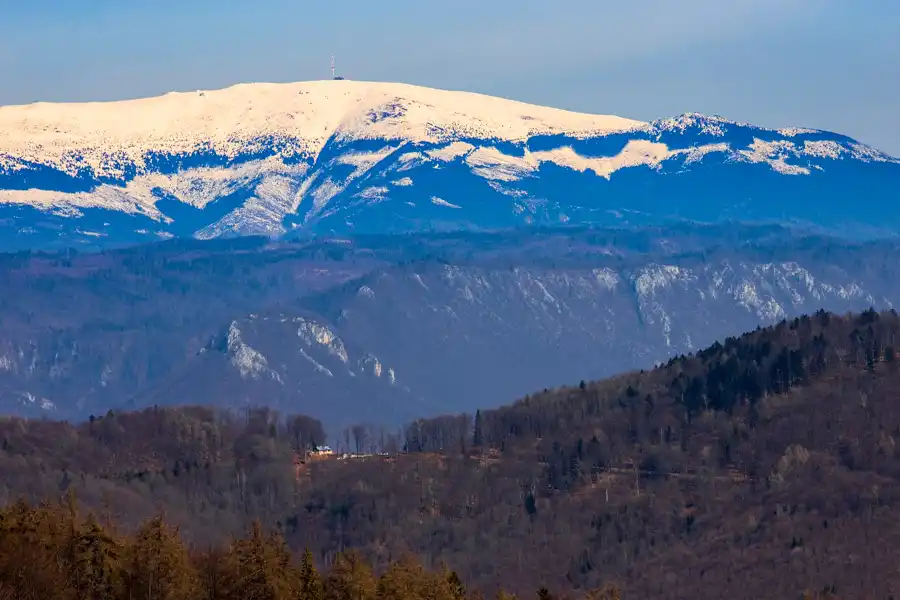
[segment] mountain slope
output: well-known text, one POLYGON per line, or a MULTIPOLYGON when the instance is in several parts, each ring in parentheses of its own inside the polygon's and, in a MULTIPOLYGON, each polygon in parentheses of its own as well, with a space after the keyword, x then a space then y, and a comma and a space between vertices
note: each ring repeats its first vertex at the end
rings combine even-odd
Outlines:
POLYGON ((0 107, 0 212, 6 248, 76 245, 99 247, 171 236, 213 237, 238 234, 382 232, 456 228, 501 228, 538 223, 661 223, 671 219, 722 220, 789 220, 827 228, 854 224, 856 234, 896 229, 896 211, 887 210, 900 174, 899 161, 846 137, 809 129, 771 130, 694 113, 648 123, 612 116, 579 114, 470 93, 442 91, 401 84, 327 81, 290 84, 253 84, 121 102, 0 107), (848 201, 865 200, 869 211, 847 211, 848 201))
POLYGON ((417 417, 494 406, 537 389, 643 368, 735 333, 822 308, 842 311, 895 306, 900 302, 895 242, 852 244, 821 237, 800 237, 784 227, 703 226, 687 226, 632 230, 574 229, 519 232, 357 237, 273 244, 263 239, 171 242, 98 254, 7 256, 0 262, 4 335, 0 342, 0 407, 5 413, 80 418, 114 409, 202 402, 233 409, 263 403, 284 412, 305 412, 323 420, 331 431, 360 420, 393 425, 417 417))
POLYGON ((317 559, 328 562, 339 549, 356 548, 380 566, 409 551, 433 565, 445 563, 487 596, 500 583, 525 598, 541 585, 563 592, 588 589, 612 580, 622 586, 624 598, 796 598, 802 590, 827 590, 841 597, 892 597, 900 587, 896 568, 900 498, 898 383, 900 374, 895 347, 900 321, 894 312, 841 316, 820 312, 729 339, 650 371, 535 394, 501 409, 411 423, 403 435, 407 451, 343 460, 301 461, 304 442, 316 427, 308 420, 279 422, 264 409, 236 417, 201 408, 148 409, 139 413, 111 414, 78 425, 42 420, 0 420, 0 486, 6 495, 54 498, 69 488, 89 504, 130 523, 162 509, 192 540, 220 540, 256 518, 278 527, 294 548, 311 548, 317 559))
POLYGON ((854 269, 852 252, 837 250, 824 262, 807 254, 782 250, 781 256, 764 258, 751 252, 724 251, 705 257, 672 257, 613 267, 605 260, 578 267, 450 265, 421 264, 378 271, 306 301, 302 312, 289 309, 246 317, 230 325, 266 364, 268 376, 248 371, 230 349, 203 354, 185 370, 194 372, 173 391, 144 398, 142 402, 208 401, 229 396, 205 389, 204 381, 242 378, 244 389, 259 389, 260 379, 266 379, 264 396, 271 406, 296 409, 324 420, 329 426, 350 424, 349 415, 366 415, 357 419, 384 423, 389 415, 415 416, 486 408, 538 389, 648 367, 740 331, 746 331, 823 307, 840 312, 893 306, 900 301, 900 288, 881 277, 897 270, 881 260, 866 274, 854 269), (367 393, 360 395, 361 383, 368 382, 367 393))

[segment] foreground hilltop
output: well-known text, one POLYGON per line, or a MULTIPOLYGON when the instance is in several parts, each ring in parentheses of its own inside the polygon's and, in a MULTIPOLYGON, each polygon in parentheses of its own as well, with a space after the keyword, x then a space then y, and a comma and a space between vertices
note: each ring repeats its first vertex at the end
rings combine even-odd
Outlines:
POLYGON ((410 550, 430 566, 445 561, 475 586, 488 591, 498 584, 529 595, 541 584, 556 589, 589 589, 608 581, 621 584, 626 598, 794 598, 802 589, 825 590, 840 597, 890 597, 900 590, 894 566, 900 533, 898 452, 900 368, 896 347, 900 318, 892 312, 838 316, 822 311, 718 343, 655 369, 535 394, 503 409, 412 422, 401 436, 372 437, 364 429, 354 430, 351 442, 389 452, 350 460, 304 461, 307 448, 321 440, 321 424, 302 416, 280 423, 266 410, 250 411, 243 420, 202 408, 153 410, 130 414, 110 414, 78 426, 62 423, 10 420, 1 425, 0 472, 7 496, 25 493, 35 499, 55 497, 67 489, 132 523, 161 507, 194 539, 211 539, 242 529, 253 516, 279 525, 293 547, 312 547, 317 560, 328 564, 339 550, 356 547, 382 566, 410 550))
POLYGON ((533 224, 589 224, 658 223, 671 219, 795 221, 826 228, 856 225, 852 233, 892 230, 900 223, 888 203, 900 177, 900 161, 844 136, 806 128, 769 129, 695 113, 648 123, 615 116, 581 114, 472 93, 439 90, 403 84, 347 81, 321 81, 286 84, 244 84, 222 90, 167 94, 160 97, 117 102, 0 107, 0 215, 5 233, 0 249, 74 245, 97 247, 176 236, 205 238, 239 234, 390 232, 428 229, 501 228, 533 224), (866 201, 866 212, 848 210, 849 201, 866 201))

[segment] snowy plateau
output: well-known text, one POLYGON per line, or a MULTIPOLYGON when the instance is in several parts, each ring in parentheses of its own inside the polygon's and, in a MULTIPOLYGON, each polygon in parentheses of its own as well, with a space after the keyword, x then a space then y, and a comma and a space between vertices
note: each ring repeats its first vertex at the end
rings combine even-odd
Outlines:
POLYGON ((784 222, 863 235, 897 232, 900 219, 896 206, 900 161, 845 136, 811 129, 768 129, 710 116, 689 114, 648 123, 614 116, 581 114, 466 92, 444 91, 403 84, 344 81, 323 81, 286 84, 244 84, 221 90, 171 93, 156 98, 100 103, 0 106, 0 250, 70 246, 105 247, 175 237, 209 238, 253 234, 269 236, 487 229, 553 224, 626 225, 662 224, 672 220, 784 222))

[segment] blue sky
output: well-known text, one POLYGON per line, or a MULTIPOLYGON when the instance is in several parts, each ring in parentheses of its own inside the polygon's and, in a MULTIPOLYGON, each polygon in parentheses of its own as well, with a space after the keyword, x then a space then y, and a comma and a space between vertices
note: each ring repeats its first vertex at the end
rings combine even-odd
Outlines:
POLYGON ((400 81, 443 88, 470 90, 569 109, 649 119, 694 111, 713 113, 766 126, 808 126, 841 132, 900 156, 900 2, 893 0, 639 0, 634 2, 598 0, 381 0, 153 0, 0 0, 0 104, 117 99, 159 94, 174 90, 210 89, 247 81, 289 81, 328 78, 330 54, 337 54, 339 72, 355 79, 400 81))

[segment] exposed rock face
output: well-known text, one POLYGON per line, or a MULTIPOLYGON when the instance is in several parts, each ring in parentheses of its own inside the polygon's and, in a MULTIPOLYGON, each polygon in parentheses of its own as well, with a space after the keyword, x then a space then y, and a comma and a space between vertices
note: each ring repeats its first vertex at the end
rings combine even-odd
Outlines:
POLYGON ((900 268, 894 241, 854 245, 830 239, 793 237, 786 229, 729 227, 710 233, 705 228, 442 235, 320 241, 205 254, 209 242, 81 256, 52 269, 39 257, 3 271, 11 303, 23 310, 4 309, 4 337, 0 342, 0 400, 4 411, 78 418, 116 408, 169 403, 208 403, 237 408, 256 403, 321 417, 331 426, 363 421, 396 424, 410 418, 500 405, 537 389, 639 369, 754 328, 822 308, 837 312, 894 306, 900 299, 900 268))

